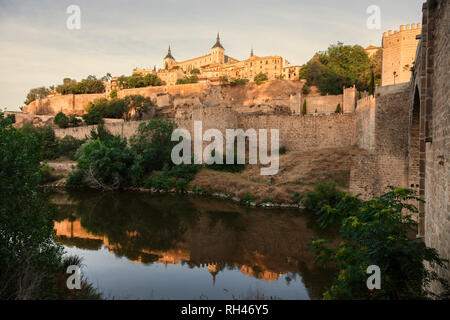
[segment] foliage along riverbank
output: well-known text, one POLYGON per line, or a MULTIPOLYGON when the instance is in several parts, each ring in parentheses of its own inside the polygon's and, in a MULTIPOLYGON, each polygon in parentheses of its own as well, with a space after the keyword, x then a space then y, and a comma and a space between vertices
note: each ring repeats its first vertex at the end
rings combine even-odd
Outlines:
MULTIPOLYGON (((151 192, 175 192, 211 195, 245 202, 251 205, 267 207, 301 207, 302 196, 312 190, 317 182, 326 181, 335 184, 340 191, 348 191, 352 158, 359 150, 355 148, 339 148, 302 152, 293 152, 280 147, 280 171, 275 177, 260 176, 260 165, 184 165, 176 166, 171 162, 170 153, 176 143, 170 140, 171 133, 175 127, 174 123, 167 119, 155 119, 141 125, 138 132, 128 141, 117 136, 113 136, 101 125, 84 140, 78 140, 69 136, 59 140, 51 136, 51 128, 34 130, 45 133, 42 143, 45 154, 53 156, 43 170, 43 183, 49 186, 88 187, 103 190, 127 190, 151 192), (150 139, 153 135, 158 139, 150 139)), ((24 130, 31 131, 28 127, 24 130)))
POLYGON ((56 241, 53 226, 53 220, 55 216, 55 208, 49 201, 49 193, 39 187, 42 182, 42 153, 40 141, 35 135, 29 135, 13 127, 11 121, 0 113, 0 299, 8 300, 51 299, 97 299, 101 296, 85 279, 81 279, 81 290, 74 291, 67 289, 66 283, 67 277, 66 271, 68 265, 76 265, 81 267, 81 259, 74 257, 63 257, 63 247, 56 241))

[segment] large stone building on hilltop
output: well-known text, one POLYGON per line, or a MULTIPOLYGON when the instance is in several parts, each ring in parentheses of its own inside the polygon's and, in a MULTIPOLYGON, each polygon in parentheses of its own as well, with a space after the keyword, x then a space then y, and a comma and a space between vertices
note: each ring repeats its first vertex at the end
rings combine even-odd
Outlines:
POLYGON ((292 65, 284 58, 276 55, 270 56, 260 57, 253 54, 253 48, 251 51, 250 58, 245 60, 240 61, 225 54, 225 50, 220 41, 219 33, 217 36, 216 41, 211 49, 210 53, 199 57, 183 61, 176 61, 169 46, 168 52, 163 61, 163 68, 157 71, 156 68, 152 69, 135 69, 132 73, 141 75, 152 74, 156 75, 168 85, 174 85, 180 79, 191 76, 191 73, 194 69, 199 71, 198 77, 200 82, 220 83, 225 78, 230 81, 237 79, 247 79, 252 82, 255 76, 261 73, 266 74, 269 80, 276 79, 298 80, 301 66, 292 65))

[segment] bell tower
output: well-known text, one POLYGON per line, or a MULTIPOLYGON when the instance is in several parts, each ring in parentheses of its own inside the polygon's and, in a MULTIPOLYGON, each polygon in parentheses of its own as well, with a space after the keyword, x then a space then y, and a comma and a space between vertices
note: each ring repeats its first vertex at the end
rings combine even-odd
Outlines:
POLYGON ((163 65, 164 69, 170 69, 172 65, 176 63, 175 59, 172 55, 170 46, 169 46, 167 55, 165 57, 163 61, 163 65))
POLYGON ((217 33, 217 37, 215 45, 211 48, 212 63, 216 63, 223 64, 225 61, 225 50, 221 44, 220 42, 220 38, 219 33, 217 33))

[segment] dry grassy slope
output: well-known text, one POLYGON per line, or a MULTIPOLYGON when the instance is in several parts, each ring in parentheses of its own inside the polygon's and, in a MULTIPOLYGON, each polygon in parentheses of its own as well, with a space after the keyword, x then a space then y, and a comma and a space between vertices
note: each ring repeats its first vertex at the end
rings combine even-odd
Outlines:
POLYGON ((352 157, 360 151, 357 147, 347 148, 325 149, 307 152, 288 152, 284 155, 280 155, 280 168, 278 174, 272 178, 268 176, 261 176, 259 166, 248 166, 242 173, 236 173, 220 172, 204 169, 200 171, 190 185, 192 187, 197 186, 204 190, 215 191, 233 195, 242 199, 248 191, 259 202, 268 197, 272 202, 283 203, 292 203, 291 197, 297 192, 301 194, 311 190, 316 182, 326 180, 336 182, 342 191, 348 191, 350 176, 350 172, 352 161, 352 157))

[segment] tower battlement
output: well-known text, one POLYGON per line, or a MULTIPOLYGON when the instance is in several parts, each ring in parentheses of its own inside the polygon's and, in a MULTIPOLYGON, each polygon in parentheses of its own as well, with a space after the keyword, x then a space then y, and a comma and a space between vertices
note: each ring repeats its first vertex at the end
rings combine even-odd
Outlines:
POLYGON ((411 76, 411 69, 413 66, 419 41, 415 38, 422 32, 422 27, 420 23, 415 24, 400 25, 399 30, 389 30, 383 33, 382 44, 382 84, 383 86, 401 83, 409 81, 411 76))
POLYGON ((393 35, 395 35, 403 32, 404 31, 412 31, 417 30, 421 31, 422 27, 421 23, 416 23, 418 24, 413 23, 415 24, 400 25, 400 26, 399 30, 388 30, 388 31, 383 33, 383 39, 384 39, 393 35))

